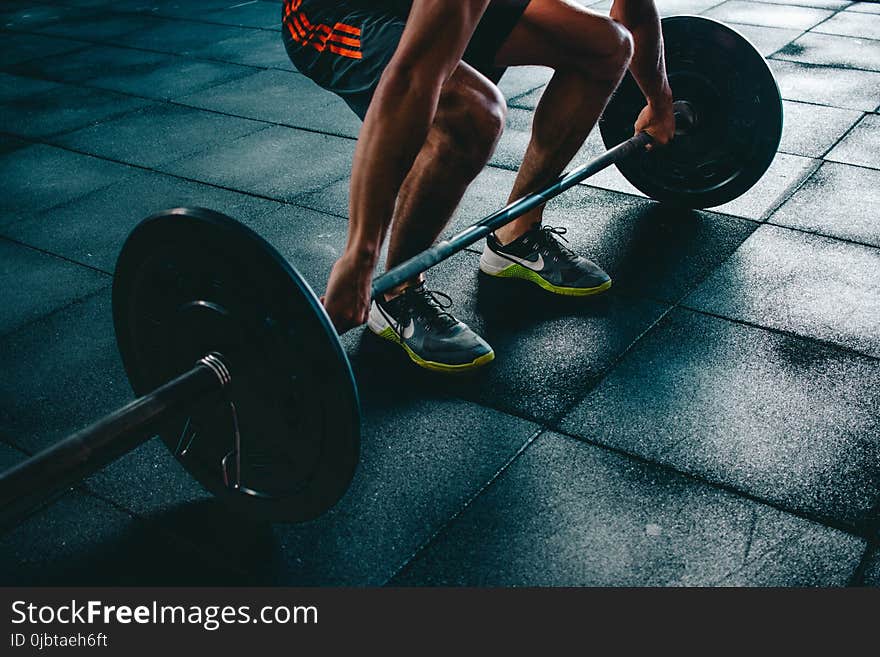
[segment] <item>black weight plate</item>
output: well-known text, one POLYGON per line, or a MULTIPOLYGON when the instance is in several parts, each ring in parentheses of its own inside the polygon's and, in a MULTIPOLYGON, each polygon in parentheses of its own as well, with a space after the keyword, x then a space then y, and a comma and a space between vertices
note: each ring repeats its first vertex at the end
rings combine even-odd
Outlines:
MULTIPOLYGON (((651 198, 694 208, 713 207, 727 202, 741 195, 757 182, 771 164, 781 139, 783 116, 781 97, 774 78, 763 57, 744 37, 722 23, 702 17, 677 16, 662 19, 667 72, 675 100, 686 100, 695 112, 696 124, 688 134, 679 135, 667 146, 636 154, 617 163, 617 167, 628 181, 651 198)), ((610 101, 599 124, 606 147, 611 148, 632 136, 634 123, 646 102, 632 75, 628 73, 610 101)))
POLYGON ((178 208, 146 218, 128 237, 117 262, 113 290, 113 312, 118 345, 127 374, 137 395, 142 395, 190 368, 208 352, 220 352, 232 375, 227 398, 201 402, 187 417, 172 422, 160 435, 182 464, 207 489, 240 511, 277 521, 300 521, 315 517, 335 504, 346 491, 358 462, 360 426, 358 396, 350 366, 326 313, 309 286, 275 249, 249 229, 226 216, 209 210, 178 208), (240 459, 235 459, 235 416, 239 425, 240 459))

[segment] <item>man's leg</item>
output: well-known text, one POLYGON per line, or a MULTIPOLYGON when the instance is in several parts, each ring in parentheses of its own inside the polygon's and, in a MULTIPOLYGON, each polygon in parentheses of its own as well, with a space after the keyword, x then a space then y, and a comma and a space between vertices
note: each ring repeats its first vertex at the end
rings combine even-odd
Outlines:
MULTIPOLYGON (((503 97, 491 82, 467 64, 461 63, 442 89, 435 119, 425 144, 416 159, 399 192, 392 222, 387 266, 392 267, 429 247, 449 220, 467 187, 489 160, 503 128, 506 108, 503 97)), ((411 360, 423 368, 447 372, 466 371, 486 364, 494 358, 494 352, 482 338, 448 312, 449 300, 444 294, 425 289, 421 276, 371 304, 368 322, 369 329, 381 337, 401 345, 411 360)))
MULTIPOLYGON (((509 199, 514 200, 537 189, 560 174, 579 150, 601 114, 607 102, 626 70, 632 54, 632 42, 628 32, 614 21, 567 0, 532 0, 522 17, 496 56, 498 66, 539 65, 551 67, 556 71, 536 108, 531 138, 509 199)), ((541 221, 543 210, 541 206, 497 231, 496 235, 502 244, 510 242, 541 221)))
POLYGON ((404 182, 399 193, 392 224, 387 263, 389 269, 431 246, 454 212, 468 186, 490 159, 504 126, 506 107, 503 97, 493 83, 466 63, 461 63, 445 85, 441 95, 435 120, 426 142, 404 182))

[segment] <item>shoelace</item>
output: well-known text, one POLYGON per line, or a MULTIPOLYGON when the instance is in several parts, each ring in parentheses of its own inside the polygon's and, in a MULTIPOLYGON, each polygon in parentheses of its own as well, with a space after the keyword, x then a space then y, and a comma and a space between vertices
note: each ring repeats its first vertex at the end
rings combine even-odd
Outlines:
POLYGON ((567 228, 563 227, 543 226, 535 231, 536 235, 533 239, 537 246, 542 247, 542 254, 549 257, 552 253, 561 256, 568 260, 573 260, 579 258, 576 253, 562 244, 559 240, 569 242, 564 236, 567 232, 567 228))
POLYGON ((397 331, 400 335, 404 326, 412 316, 417 315, 424 318, 427 331, 433 327, 442 328, 449 328, 458 323, 455 317, 447 311, 453 304, 452 299, 443 292, 426 289, 422 284, 421 286, 408 288, 405 292, 403 298, 403 312, 398 322, 397 331))

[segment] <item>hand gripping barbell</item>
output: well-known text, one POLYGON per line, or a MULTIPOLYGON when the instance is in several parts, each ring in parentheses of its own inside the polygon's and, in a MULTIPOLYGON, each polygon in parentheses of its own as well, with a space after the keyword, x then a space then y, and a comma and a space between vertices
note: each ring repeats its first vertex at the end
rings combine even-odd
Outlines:
MULTIPOLYGON (((122 361, 138 399, 0 475, 0 523, 7 524, 157 434, 188 471, 209 490, 240 511, 278 521, 300 521, 316 517, 336 503, 346 491, 359 458, 360 420, 358 396, 350 365, 326 313, 308 284, 275 249, 243 225, 211 210, 177 208, 148 217, 128 236, 117 262, 112 295, 115 331, 122 361)), ((632 136, 632 126, 644 102, 635 81, 627 75, 607 107, 599 127, 609 151, 377 277, 371 286, 374 298, 482 239, 491 232, 613 163, 634 186, 652 198, 689 207, 711 207, 735 198, 754 185, 771 163, 781 136, 782 110, 778 88, 762 57, 742 36, 718 22, 696 17, 676 17, 663 19, 667 72, 675 96, 676 138, 664 148, 644 149, 652 140, 646 132, 632 136)))

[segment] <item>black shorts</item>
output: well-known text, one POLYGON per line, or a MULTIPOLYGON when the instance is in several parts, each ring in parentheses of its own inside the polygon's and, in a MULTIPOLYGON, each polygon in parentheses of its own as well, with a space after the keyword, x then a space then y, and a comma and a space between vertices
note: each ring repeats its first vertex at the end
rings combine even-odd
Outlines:
MULTIPOLYGON (((291 60, 298 70, 321 86, 339 95, 360 118, 364 118, 382 73, 393 55, 401 38, 411 1, 405 0, 285 0, 282 9, 282 30, 285 47, 291 60)), ((476 29, 462 59, 495 82, 499 81, 505 69, 494 66, 495 56, 528 5, 529 0, 492 0, 476 29)))

